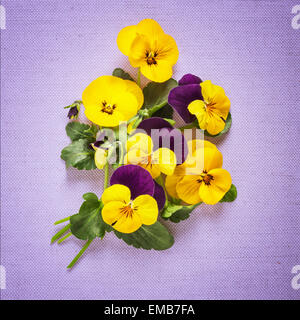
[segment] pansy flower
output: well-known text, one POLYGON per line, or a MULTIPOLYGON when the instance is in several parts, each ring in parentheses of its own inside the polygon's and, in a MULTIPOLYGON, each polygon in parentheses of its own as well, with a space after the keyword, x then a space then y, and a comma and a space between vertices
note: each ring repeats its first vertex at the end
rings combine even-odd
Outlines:
POLYGON ((95 164, 98 169, 103 169, 107 162, 108 150, 108 149, 103 147, 103 146, 105 142, 105 136, 106 138, 105 132, 101 132, 99 136, 97 137, 97 141, 96 141, 90 145, 90 148, 95 150, 95 153, 94 158, 95 164))
POLYGON ((111 186, 105 190, 102 196, 102 201, 104 206, 102 210, 102 216, 104 221, 118 231, 124 233, 131 233, 136 231, 143 225, 150 225, 155 223, 157 219, 159 210, 162 208, 165 202, 165 196, 162 187, 155 183, 150 174, 144 169, 138 166, 132 165, 126 165, 117 169, 113 174, 110 181, 111 186))
POLYGON ((149 79, 156 82, 164 82, 171 78, 173 65, 177 62, 179 54, 175 40, 169 35, 165 34, 162 28, 155 20, 149 19, 144 19, 136 25, 127 26, 120 31, 117 38, 117 43, 120 50, 124 55, 128 56, 131 66, 140 68, 142 74, 149 79))
POLYGON ((202 202, 212 205, 218 203, 224 196, 231 186, 232 181, 229 172, 222 168, 223 159, 220 151, 211 143, 198 140, 189 141, 189 154, 185 163, 175 169, 174 174, 166 178, 166 188, 168 192, 172 197, 180 199, 189 204, 196 204, 202 202))
POLYGON ((167 121, 162 118, 158 117, 151 118, 145 119, 137 126, 137 133, 139 130, 143 130, 152 138, 153 144, 153 149, 155 150, 163 147, 167 147, 175 153, 176 157, 177 165, 182 164, 185 160, 188 153, 188 149, 187 142, 185 138, 180 130, 175 128, 167 121))
POLYGON ((179 86, 171 90, 168 98, 168 102, 179 114, 186 123, 193 122, 197 117, 200 129, 205 130, 211 135, 215 135, 219 133, 224 129, 226 120, 230 109, 230 101, 222 87, 212 84, 210 80, 203 81, 198 77, 187 73, 179 82, 179 86))
POLYGON ((138 85, 134 82, 129 80, 124 80, 118 77, 112 76, 101 76, 90 83, 88 87, 84 91, 82 97, 83 103, 85 107, 85 114, 90 121, 101 126, 110 127, 118 126, 122 121, 127 121, 135 115, 142 106, 144 99, 142 91, 138 85))
POLYGON ((154 179, 158 177, 163 173, 167 175, 172 175, 176 166, 176 157, 175 153, 171 150, 167 148, 163 148, 153 149, 153 143, 151 137, 144 133, 136 133, 131 137, 127 140, 126 147, 127 153, 124 160, 126 163, 138 165, 142 167, 148 171, 154 179))

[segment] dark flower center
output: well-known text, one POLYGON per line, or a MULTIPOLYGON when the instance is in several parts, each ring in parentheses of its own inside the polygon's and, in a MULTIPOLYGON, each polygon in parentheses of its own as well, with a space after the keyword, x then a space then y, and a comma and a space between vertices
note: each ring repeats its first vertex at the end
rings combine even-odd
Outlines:
POLYGON ((120 213, 123 215, 126 215, 126 218, 131 218, 135 210, 136 212, 137 208, 138 207, 133 207, 132 202, 131 200, 127 205, 120 209, 120 213))
POLYGON ((146 61, 148 65, 154 65, 152 64, 156 65, 157 63, 157 56, 158 54, 156 50, 155 52, 149 51, 147 50, 145 55, 146 61))
POLYGON ((211 175, 206 173, 208 172, 204 170, 202 174, 201 173, 201 178, 196 181, 199 183, 204 182, 206 186, 207 185, 210 185, 212 180, 214 180, 214 177, 211 175))
POLYGON ((102 105, 101 111, 108 114, 112 115, 114 110, 116 107, 116 106, 114 103, 113 105, 109 104, 105 101, 104 102, 103 100, 102 105))

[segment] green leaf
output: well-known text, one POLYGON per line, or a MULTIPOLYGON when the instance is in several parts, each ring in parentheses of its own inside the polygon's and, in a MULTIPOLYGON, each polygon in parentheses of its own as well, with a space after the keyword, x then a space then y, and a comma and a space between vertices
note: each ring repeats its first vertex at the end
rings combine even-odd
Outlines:
POLYGON ((171 217, 174 213, 183 208, 183 206, 182 205, 174 204, 169 202, 168 206, 164 208, 161 214, 161 215, 163 218, 167 218, 171 217))
POLYGON ((66 132, 73 142, 78 140, 81 139, 87 139, 91 142, 90 143, 95 141, 98 130, 97 126, 94 125, 90 126, 90 125, 78 122, 71 122, 67 124, 66 128, 66 132))
POLYGON ((180 221, 185 220, 189 218, 190 214, 198 205, 198 204, 194 205, 188 206, 183 206, 183 208, 173 213, 171 217, 169 218, 170 220, 171 221, 175 223, 179 223, 180 221))
POLYGON ((93 200, 88 200, 84 202, 80 208, 79 213, 74 215, 70 217, 71 231, 73 235, 80 239, 85 240, 91 240, 97 237, 103 238, 105 234, 106 227, 101 215, 101 211, 103 206, 101 202, 95 199, 93 200))
POLYGON ((197 206, 201 204, 201 203, 196 204, 194 205, 186 206, 169 203, 168 207, 165 208, 162 213, 162 217, 166 219, 170 219, 171 222, 177 223, 188 218, 189 218, 190 214, 197 206))
POLYGON ((237 190, 235 186, 235 185, 232 184, 230 189, 224 196, 220 201, 221 202, 233 202, 237 197, 237 190))
POLYGON ((172 107, 168 104, 166 104, 166 105, 157 111, 152 114, 152 117, 159 117, 164 118, 171 119, 173 118, 173 114, 174 112, 172 107))
POLYGON ((90 125, 88 129, 83 132, 87 135, 89 135, 94 138, 95 141, 96 139, 96 137, 99 130, 99 127, 97 125, 91 124, 93 125, 90 125))
POLYGON ((68 146, 63 149, 61 153, 61 157, 66 163, 67 167, 71 166, 76 168, 80 170, 89 170, 96 169, 94 158, 95 151, 89 147, 90 145, 90 140, 86 139, 81 139, 73 142, 68 146))
POLYGON ((126 72, 122 69, 121 68, 117 68, 113 71, 112 75, 123 79, 125 80, 129 80, 134 81, 134 80, 130 75, 130 74, 126 72))
POLYGON ((167 104, 168 98, 168 97, 170 90, 177 86, 177 81, 171 78, 167 81, 162 83, 151 82, 143 89, 144 97, 144 106, 142 107, 150 109, 151 108, 150 112, 150 116, 156 112, 161 108, 167 104))
POLYGON ((209 134, 205 129, 204 133, 206 136, 215 137, 221 136, 222 135, 228 132, 232 124, 232 119, 230 111, 226 120, 224 129, 219 133, 217 135, 213 135, 209 134))
POLYGON ((136 248, 142 248, 148 250, 152 249, 159 250, 165 250, 169 248, 173 245, 174 241, 173 236, 169 232, 161 223, 157 221, 157 222, 149 226, 143 225, 136 231, 133 233, 125 234, 127 233, 121 233, 115 230, 114 232, 118 238, 124 240, 128 245, 132 245, 136 248))
POLYGON ((98 201, 98 198, 96 194, 92 193, 86 193, 83 195, 83 199, 89 201, 98 201))

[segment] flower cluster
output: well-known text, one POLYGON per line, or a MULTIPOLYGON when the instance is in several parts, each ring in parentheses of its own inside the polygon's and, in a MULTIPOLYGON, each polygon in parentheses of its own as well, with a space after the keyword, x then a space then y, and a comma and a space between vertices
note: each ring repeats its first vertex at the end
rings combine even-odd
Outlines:
POLYGON ((71 121, 66 125, 66 132, 72 142, 62 150, 61 157, 65 162, 67 167, 73 167, 79 170, 104 170, 104 189, 101 196, 90 192, 83 195, 84 201, 77 214, 58 221, 54 224, 67 223, 51 240, 60 243, 72 235, 87 242, 68 267, 72 267, 95 238, 103 238, 107 232, 112 232, 126 243, 137 248, 163 250, 170 248, 174 242, 174 238, 161 221, 179 222, 187 219, 194 209, 201 204, 214 205, 220 202, 232 202, 238 195, 229 172, 223 168, 223 157, 217 146, 204 138, 219 136, 229 131, 231 124, 230 101, 222 87, 214 84, 209 80, 202 81, 197 75, 185 74, 178 82, 172 78, 172 69, 178 58, 179 52, 175 41, 170 35, 166 34, 158 23, 151 19, 144 19, 136 25, 128 26, 121 30, 117 38, 117 44, 121 52, 127 56, 132 67, 138 68, 136 80, 128 73, 119 68, 115 69, 112 75, 103 75, 91 82, 82 93, 82 100, 77 100, 69 106, 68 116, 71 121), (173 116, 175 110, 186 124, 176 128, 173 116), (89 123, 78 122, 81 104, 89 123), (151 81, 141 89, 141 74, 151 81), (114 170, 110 178, 110 168, 114 170))

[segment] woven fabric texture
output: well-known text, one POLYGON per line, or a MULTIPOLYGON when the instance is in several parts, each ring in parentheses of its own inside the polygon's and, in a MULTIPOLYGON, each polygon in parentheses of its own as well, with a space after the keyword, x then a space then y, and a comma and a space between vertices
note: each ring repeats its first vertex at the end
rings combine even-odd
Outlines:
POLYGON ((119 1, 85 0, 3 0, 2 4, 6 10, 6 29, 1 31, 1 263, 6 269, 6 289, 0 291, 2 299, 299 299, 300 292, 291 288, 292 266, 300 264, 299 231, 299 181, 300 51, 300 31, 291 27, 293 1, 233 1, 190 1, 151 1, 123 0, 119 1), (175 236, 175 245, 165 252, 139 250, 128 246, 112 234, 93 242, 81 261, 69 272, 66 267, 80 249, 84 242, 70 238, 61 245, 50 245, 51 236, 59 229, 52 222, 77 212, 81 204, 83 193, 94 192, 101 196, 103 181, 103 171, 85 172, 66 168, 59 151, 69 143, 65 130, 67 111, 62 108, 80 97, 83 90, 91 81, 101 75, 111 74, 114 68, 123 67, 135 77, 136 72, 117 48, 116 39, 119 29, 149 17, 157 20, 168 34, 176 39, 181 54, 173 72, 176 79, 190 72, 224 87, 232 103, 233 124, 229 134, 214 141, 224 155, 224 168, 230 171, 234 183, 239 190, 236 202, 211 206, 203 205, 196 209, 189 219, 179 224, 165 223, 175 236))

